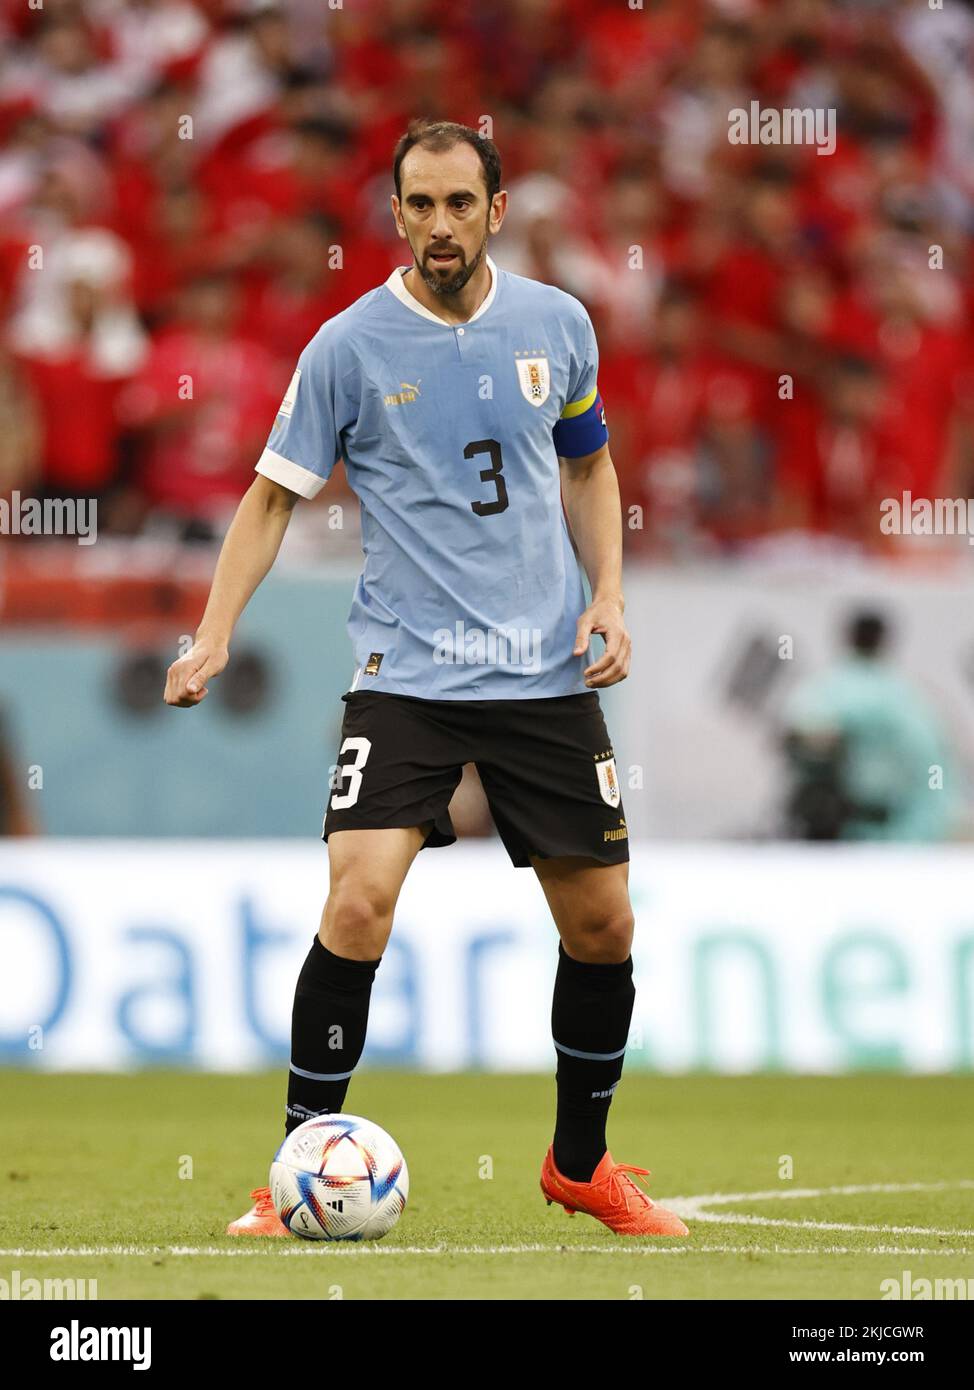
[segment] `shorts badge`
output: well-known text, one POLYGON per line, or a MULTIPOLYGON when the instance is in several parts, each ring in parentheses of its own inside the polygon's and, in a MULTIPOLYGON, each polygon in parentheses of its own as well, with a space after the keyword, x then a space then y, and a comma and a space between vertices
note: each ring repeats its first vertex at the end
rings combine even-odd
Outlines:
POLYGON ((596 769, 601 797, 605 803, 614 808, 620 806, 621 794, 614 755, 602 756, 596 760, 596 769))

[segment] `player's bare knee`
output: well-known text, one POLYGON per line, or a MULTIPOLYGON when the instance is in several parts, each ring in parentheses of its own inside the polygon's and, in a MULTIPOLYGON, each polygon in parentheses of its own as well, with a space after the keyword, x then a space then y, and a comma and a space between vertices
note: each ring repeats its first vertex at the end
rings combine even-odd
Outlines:
POLYGON ((382 954, 391 928, 395 899, 382 889, 350 884, 332 888, 324 909, 319 937, 324 945, 337 954, 352 958, 373 959, 382 954))
POLYGON ((566 951, 576 959, 591 963, 619 963, 625 961, 630 954, 634 928, 634 919, 631 910, 620 910, 616 912, 598 914, 573 926, 570 931, 563 931, 562 936, 566 951))

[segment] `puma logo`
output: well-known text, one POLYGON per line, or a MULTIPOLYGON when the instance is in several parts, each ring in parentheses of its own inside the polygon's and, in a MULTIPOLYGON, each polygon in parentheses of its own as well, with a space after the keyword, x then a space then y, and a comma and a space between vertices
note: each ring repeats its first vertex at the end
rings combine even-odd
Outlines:
POLYGON ((415 385, 400 381, 400 392, 387 395, 383 398, 386 405, 400 405, 414 401, 420 396, 420 377, 415 385))

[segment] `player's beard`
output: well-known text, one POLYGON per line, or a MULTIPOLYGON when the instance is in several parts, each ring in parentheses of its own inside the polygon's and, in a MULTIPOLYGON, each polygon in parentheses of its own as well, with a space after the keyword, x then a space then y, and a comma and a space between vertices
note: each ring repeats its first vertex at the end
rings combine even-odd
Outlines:
MULTIPOLYGON (((487 236, 486 231, 480 247, 470 263, 462 265, 452 277, 446 280, 438 278, 433 271, 417 260, 417 268, 425 283, 434 294, 441 296, 457 294, 462 290, 481 263, 486 252, 487 244, 487 236)), ((463 252, 457 247, 457 252, 462 258, 463 252)))

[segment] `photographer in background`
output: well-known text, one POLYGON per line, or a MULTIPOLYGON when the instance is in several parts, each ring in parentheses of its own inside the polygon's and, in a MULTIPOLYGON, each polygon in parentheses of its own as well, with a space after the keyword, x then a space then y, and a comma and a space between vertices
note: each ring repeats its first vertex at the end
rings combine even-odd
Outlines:
POLYGON ((892 668, 887 655, 889 627, 878 613, 863 611, 853 616, 846 633, 847 656, 829 671, 808 678, 794 691, 784 710, 784 742, 789 788, 785 810, 790 836, 811 840, 938 841, 947 838, 953 797, 945 740, 938 720, 920 693, 892 668))

